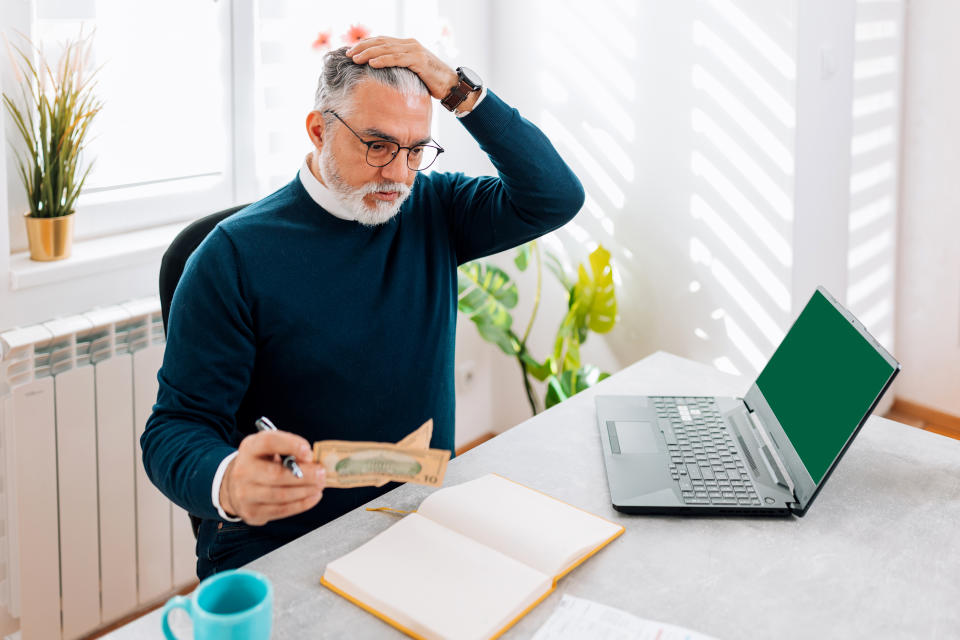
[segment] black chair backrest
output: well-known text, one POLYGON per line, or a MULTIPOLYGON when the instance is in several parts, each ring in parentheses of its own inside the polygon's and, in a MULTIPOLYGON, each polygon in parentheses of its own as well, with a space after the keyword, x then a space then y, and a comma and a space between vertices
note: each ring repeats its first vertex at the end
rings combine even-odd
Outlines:
MULTIPOLYGON (((201 218, 193 222, 182 230, 169 245, 162 258, 159 276, 159 290, 164 331, 166 335, 169 311, 172 298, 187 261, 190 256, 203 240, 221 220, 246 207, 248 205, 239 205, 201 218)), ((192 514, 189 514, 194 535, 198 535, 200 519, 192 514)))
POLYGON ((164 331, 166 334, 170 304, 188 258, 219 222, 249 205, 239 205, 219 212, 208 215, 193 222, 182 230, 169 245, 162 258, 159 276, 159 290, 164 331))

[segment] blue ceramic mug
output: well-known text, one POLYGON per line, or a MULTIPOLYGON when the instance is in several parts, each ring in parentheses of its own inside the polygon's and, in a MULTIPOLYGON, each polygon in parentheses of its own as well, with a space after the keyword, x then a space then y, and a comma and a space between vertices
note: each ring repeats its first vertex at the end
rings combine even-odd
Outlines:
POLYGON ((266 640, 270 638, 272 623, 273 593, 272 585, 267 578, 256 572, 240 569, 221 572, 207 578, 188 596, 175 596, 167 601, 161 614, 163 631, 167 640, 177 640, 170 628, 168 618, 170 611, 177 607, 186 610, 192 620, 194 640, 266 640))

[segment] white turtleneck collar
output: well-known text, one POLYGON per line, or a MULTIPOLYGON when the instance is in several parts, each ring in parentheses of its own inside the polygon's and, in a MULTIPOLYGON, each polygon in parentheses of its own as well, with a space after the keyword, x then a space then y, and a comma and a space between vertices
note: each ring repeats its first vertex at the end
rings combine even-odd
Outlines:
POLYGON ((299 178, 308 195, 321 207, 332 215, 338 218, 351 221, 355 220, 356 216, 337 198, 336 194, 319 181, 313 174, 309 165, 311 155, 307 154, 299 172, 299 178))

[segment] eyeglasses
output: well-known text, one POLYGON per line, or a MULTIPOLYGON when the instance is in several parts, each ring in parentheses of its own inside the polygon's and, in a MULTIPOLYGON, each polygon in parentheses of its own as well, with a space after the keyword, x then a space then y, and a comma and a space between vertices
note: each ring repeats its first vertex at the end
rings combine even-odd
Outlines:
POLYGON ((338 114, 331 110, 327 110, 323 113, 330 113, 367 147, 366 162, 373 167, 383 167, 391 163, 402 149, 407 149, 407 165, 410 170, 417 171, 422 171, 430 167, 444 149, 438 145, 422 144, 409 147, 404 147, 395 142, 381 139, 365 140, 344 121, 338 114))

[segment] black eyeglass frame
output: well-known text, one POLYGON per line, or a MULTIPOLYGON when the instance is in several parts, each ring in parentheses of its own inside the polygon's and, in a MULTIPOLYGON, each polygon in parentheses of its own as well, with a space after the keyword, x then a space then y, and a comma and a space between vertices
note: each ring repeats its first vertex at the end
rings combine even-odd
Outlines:
POLYGON ((419 172, 427 169, 435 163, 438 157, 446 150, 438 144, 420 144, 409 147, 405 147, 396 142, 383 139, 365 140, 342 119, 335 111, 329 109, 323 112, 324 114, 328 113, 332 115, 342 124, 362 143, 367 147, 367 151, 365 155, 365 160, 367 164, 373 167, 380 168, 387 166, 399 155, 400 151, 405 149, 408 151, 407 158, 407 166, 410 170, 419 172), (415 148, 429 147, 437 150, 437 154, 430 163, 423 167, 419 168, 414 168, 409 165, 410 154, 415 148), (398 149, 391 155, 390 160, 383 164, 375 164, 369 160, 370 149, 373 144, 386 144, 395 146, 398 149))

